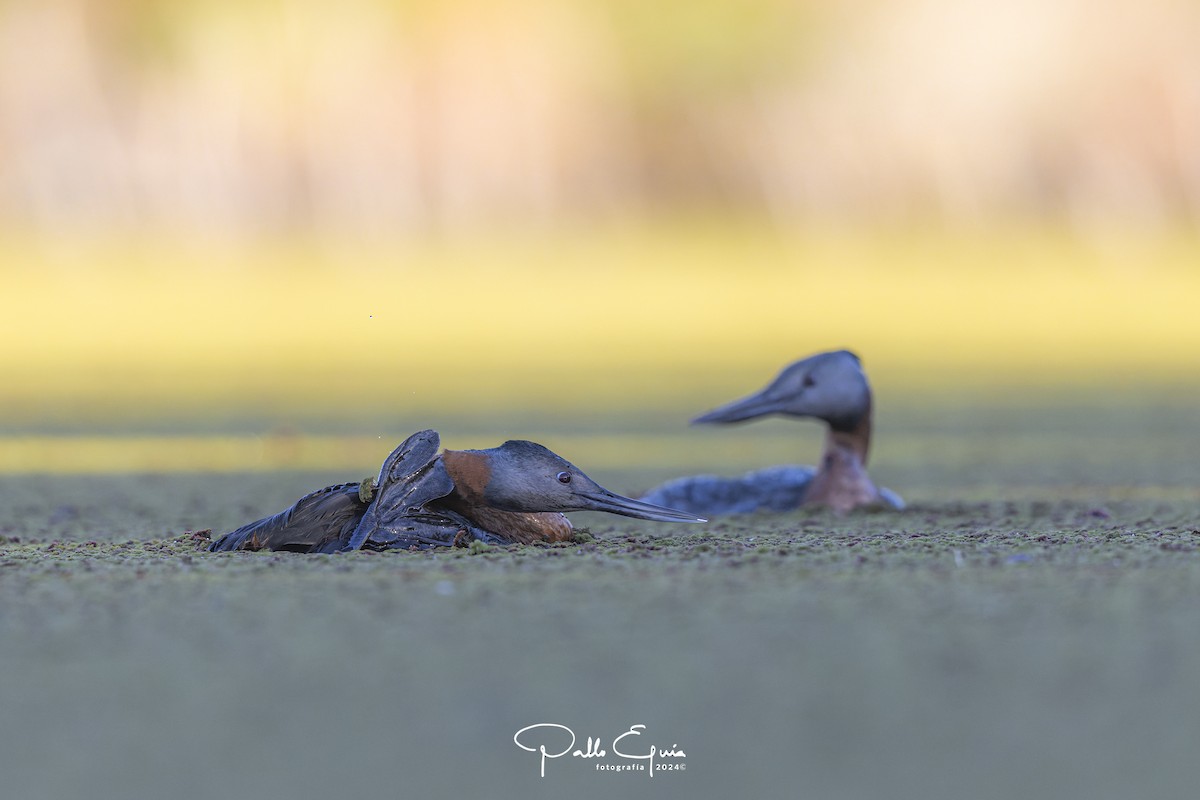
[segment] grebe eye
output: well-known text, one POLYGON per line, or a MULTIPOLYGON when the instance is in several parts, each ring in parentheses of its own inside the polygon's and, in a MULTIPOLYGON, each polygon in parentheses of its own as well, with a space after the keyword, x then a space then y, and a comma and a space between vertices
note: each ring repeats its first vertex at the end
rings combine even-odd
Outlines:
POLYGON ((571 476, 569 472, 563 471, 557 474, 556 477, 560 483, 567 484, 571 482, 571 476))
POLYGON ((803 383, 803 388, 810 388, 816 384, 815 378, 810 374, 804 376, 803 383))

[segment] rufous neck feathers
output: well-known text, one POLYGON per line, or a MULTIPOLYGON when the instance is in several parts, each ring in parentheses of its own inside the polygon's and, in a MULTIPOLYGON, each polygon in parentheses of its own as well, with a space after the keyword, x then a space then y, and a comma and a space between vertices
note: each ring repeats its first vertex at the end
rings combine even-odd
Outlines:
POLYGON ((455 491, 440 502, 468 519, 477 526, 508 541, 523 544, 565 541, 573 536, 573 527, 563 514, 554 512, 522 512, 508 511, 492 507, 486 500, 486 490, 492 476, 492 469, 488 455, 482 452, 444 450, 441 459, 455 485, 455 491))
POLYGON ((838 512, 845 512, 857 507, 877 502, 879 498, 878 489, 871 481, 866 470, 866 463, 869 449, 871 425, 871 413, 869 408, 852 430, 828 430, 822 458, 805 499, 806 504, 827 506, 838 512))

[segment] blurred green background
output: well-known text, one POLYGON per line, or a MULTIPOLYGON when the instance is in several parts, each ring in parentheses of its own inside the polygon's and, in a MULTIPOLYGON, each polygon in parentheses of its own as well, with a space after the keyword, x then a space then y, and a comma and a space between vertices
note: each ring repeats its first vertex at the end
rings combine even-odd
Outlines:
MULTIPOLYGON (((380 451, 416 426, 440 426, 452 446, 493 444, 502 434, 539 435, 538 421, 554 417, 615 434, 651 417, 686 442, 685 418, 762 383, 783 363, 821 349, 850 346, 862 355, 882 398, 878 407, 931 409, 1069 390, 1068 400, 1193 393, 1200 342, 1192 308, 1200 292, 1200 50, 1200 12, 1192 2, 868 2, 499 2, 7 2, 0 7, 0 295, 0 426, 7 440, 2 471, 339 467, 376 462, 379 452, 348 444, 272 450, 253 437, 381 437, 380 451), (126 436, 218 435, 230 446, 176 439, 172 457, 148 458, 126 436)), ((662 448, 627 449, 631 465, 662 448)))

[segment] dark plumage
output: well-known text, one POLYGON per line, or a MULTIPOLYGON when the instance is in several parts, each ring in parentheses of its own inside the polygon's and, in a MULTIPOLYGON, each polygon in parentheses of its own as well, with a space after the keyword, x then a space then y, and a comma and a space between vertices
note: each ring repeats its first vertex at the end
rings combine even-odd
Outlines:
POLYGON ((306 495, 285 511, 244 526, 222 537, 210 546, 211 551, 258 550, 329 553, 366 547, 370 549, 424 547, 452 544, 459 533, 472 534, 472 526, 456 514, 428 512, 425 507, 453 492, 454 485, 437 455, 440 439, 435 431, 422 431, 408 438, 387 457, 376 481, 339 484, 306 495))
POLYGON ((302 552, 327 552, 339 549, 342 543, 348 541, 359 523, 368 505, 360 499, 360 483, 346 483, 324 488, 306 495, 286 510, 244 526, 223 536, 209 546, 209 551, 254 550, 263 549, 302 552))
POLYGON ((446 451, 438 456, 439 436, 429 429, 410 436, 385 461, 375 486, 354 483, 340 484, 306 495, 289 509, 226 534, 208 548, 214 551, 270 549, 300 552, 330 553, 359 549, 415 549, 462 544, 475 540, 497 543, 559 541, 570 537, 572 528, 561 511, 600 510, 649 520, 703 522, 696 516, 619 496, 599 486, 573 465, 537 443, 515 440, 489 450, 446 451))

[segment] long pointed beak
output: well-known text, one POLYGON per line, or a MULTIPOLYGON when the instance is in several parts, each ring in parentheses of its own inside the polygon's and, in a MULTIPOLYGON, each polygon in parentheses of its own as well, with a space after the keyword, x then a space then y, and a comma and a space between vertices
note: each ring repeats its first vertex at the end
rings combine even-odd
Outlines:
POLYGON ((701 415, 691 420, 691 424, 733 423, 747 420, 782 411, 780 403, 776 400, 767 396, 764 392, 760 392, 732 402, 701 415))
POLYGON ((599 491, 580 493, 581 507, 577 510, 601 511, 636 518, 654 521, 700 523, 707 522, 706 518, 700 518, 695 515, 621 496, 598 487, 599 491))

